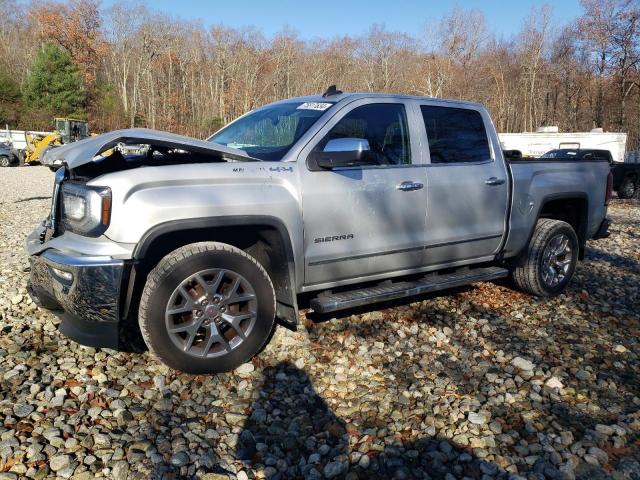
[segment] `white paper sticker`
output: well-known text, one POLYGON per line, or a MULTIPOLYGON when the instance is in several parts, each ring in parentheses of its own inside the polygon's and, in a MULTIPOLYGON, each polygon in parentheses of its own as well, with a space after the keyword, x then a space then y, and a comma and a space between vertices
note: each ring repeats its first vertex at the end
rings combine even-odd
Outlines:
POLYGON ((306 102, 297 107, 297 109, 303 109, 314 110, 323 111, 327 109, 332 106, 332 103, 312 102, 306 102))

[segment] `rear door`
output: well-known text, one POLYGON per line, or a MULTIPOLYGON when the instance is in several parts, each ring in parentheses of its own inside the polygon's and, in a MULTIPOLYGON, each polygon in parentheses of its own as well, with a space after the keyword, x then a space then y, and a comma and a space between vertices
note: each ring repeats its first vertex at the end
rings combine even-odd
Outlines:
POLYGON ((495 154, 500 147, 496 136, 488 134, 493 128, 485 111, 461 104, 455 107, 432 103, 419 105, 431 162, 426 166, 427 188, 426 249, 426 263, 432 265, 490 257, 497 253, 505 232, 509 185, 506 167, 502 157, 495 154))
POLYGON ((415 118, 410 122, 411 105, 397 100, 378 98, 357 100, 342 109, 319 132, 299 156, 303 198, 305 270, 305 285, 317 287, 365 279, 373 276, 417 268, 423 264, 426 205, 426 191, 424 187, 424 167, 420 165, 420 153, 413 129, 419 128, 415 118), (325 170, 313 169, 307 161, 308 154, 315 149, 323 150, 328 141, 340 138, 361 139, 366 141, 377 158, 375 165, 363 165, 325 170))

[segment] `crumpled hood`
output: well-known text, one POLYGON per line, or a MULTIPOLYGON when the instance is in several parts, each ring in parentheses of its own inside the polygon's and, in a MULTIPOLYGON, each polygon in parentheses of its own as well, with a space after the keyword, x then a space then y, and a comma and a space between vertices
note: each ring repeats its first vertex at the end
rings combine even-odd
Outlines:
POLYGON ((217 153, 223 157, 236 160, 247 161, 257 160, 239 150, 230 148, 214 143, 166 132, 142 128, 133 128, 114 131, 91 137, 47 151, 43 161, 46 165, 65 164, 72 169, 96 160, 96 156, 120 143, 133 144, 152 144, 158 146, 187 150, 196 153, 208 154, 217 153))

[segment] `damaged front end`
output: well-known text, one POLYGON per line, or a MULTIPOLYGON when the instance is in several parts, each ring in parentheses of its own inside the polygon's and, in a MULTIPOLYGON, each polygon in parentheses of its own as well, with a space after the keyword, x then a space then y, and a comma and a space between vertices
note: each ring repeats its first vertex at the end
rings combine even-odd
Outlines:
POLYGON ((51 150, 44 159, 49 166, 57 166, 49 216, 29 236, 26 243, 31 265, 29 291, 35 303, 43 307, 61 313, 60 331, 77 342, 88 346, 118 348, 119 326, 122 315, 122 299, 130 269, 134 245, 115 242, 103 235, 110 224, 111 204, 111 191, 108 187, 92 185, 90 181, 103 174, 145 166, 255 160, 241 151, 208 142, 172 134, 143 129, 132 129, 113 132, 89 138, 51 150))
POLYGON ((114 243, 105 238, 86 237, 70 232, 65 239, 61 234, 64 230, 62 214, 62 190, 69 171, 63 166, 56 171, 50 214, 27 238, 26 248, 29 255, 31 270, 28 290, 35 304, 61 314, 60 331, 68 337, 84 345, 99 347, 117 348, 119 336, 120 289, 125 269, 125 261, 114 257, 127 254, 109 247, 114 243))
POLYGON ((89 138, 48 151, 43 159, 43 163, 51 168, 58 168, 64 165, 72 175, 85 178, 93 178, 102 174, 144 166, 154 166, 178 164, 223 162, 232 161, 261 161, 248 155, 243 151, 218 144, 171 133, 139 128, 115 131, 89 138))

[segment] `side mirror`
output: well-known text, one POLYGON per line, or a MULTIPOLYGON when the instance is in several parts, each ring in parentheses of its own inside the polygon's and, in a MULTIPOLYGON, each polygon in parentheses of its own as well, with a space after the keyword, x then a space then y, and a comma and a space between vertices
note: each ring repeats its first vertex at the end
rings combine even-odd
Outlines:
POLYGON ((309 166, 312 170, 325 169, 331 169, 341 167, 357 166, 375 163, 370 154, 370 147, 367 139, 353 138, 340 138, 330 140, 325 146, 322 152, 313 152, 308 156, 309 166))

